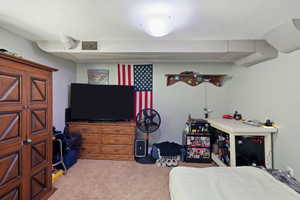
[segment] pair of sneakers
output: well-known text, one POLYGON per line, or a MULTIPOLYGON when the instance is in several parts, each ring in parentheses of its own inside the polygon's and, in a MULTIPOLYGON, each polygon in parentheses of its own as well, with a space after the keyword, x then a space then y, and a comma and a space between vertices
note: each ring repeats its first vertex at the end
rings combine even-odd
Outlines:
POLYGON ((162 157, 161 159, 157 160, 156 165, 159 167, 174 167, 178 166, 178 162, 176 158, 170 157, 172 158, 168 157, 162 157))

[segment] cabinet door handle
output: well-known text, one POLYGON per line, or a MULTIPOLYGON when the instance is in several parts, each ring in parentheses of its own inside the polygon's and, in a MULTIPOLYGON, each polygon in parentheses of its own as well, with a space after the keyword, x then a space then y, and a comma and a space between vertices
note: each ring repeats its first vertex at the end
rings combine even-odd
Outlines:
POLYGON ((31 109, 33 107, 30 105, 23 105, 23 109, 31 109))
POLYGON ((31 143, 32 143, 32 139, 30 138, 24 141, 22 141, 22 145, 27 145, 31 143))

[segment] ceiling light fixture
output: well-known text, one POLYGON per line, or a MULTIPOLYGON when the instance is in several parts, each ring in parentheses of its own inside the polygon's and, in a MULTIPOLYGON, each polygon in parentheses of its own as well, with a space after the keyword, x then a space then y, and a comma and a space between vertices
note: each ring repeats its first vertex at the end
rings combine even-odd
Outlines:
POLYGON ((144 27, 145 32, 152 36, 157 37, 161 37, 169 34, 173 29, 172 21, 171 16, 159 14, 161 15, 157 15, 149 16, 146 20, 144 27))
POLYGON ((167 35, 173 31, 174 29, 173 18, 170 16, 173 16, 173 9, 170 3, 163 1, 157 0, 159 1, 153 1, 142 9, 143 11, 141 19, 142 19, 142 22, 141 22, 143 30, 148 34, 154 37, 162 37, 167 35))
POLYGON ((155 37, 162 37, 167 35, 185 26, 189 20, 191 13, 190 4, 185 1, 181 0, 149 0, 147 1, 140 1, 131 8, 131 14, 132 25, 141 31, 145 32, 148 35, 155 37))

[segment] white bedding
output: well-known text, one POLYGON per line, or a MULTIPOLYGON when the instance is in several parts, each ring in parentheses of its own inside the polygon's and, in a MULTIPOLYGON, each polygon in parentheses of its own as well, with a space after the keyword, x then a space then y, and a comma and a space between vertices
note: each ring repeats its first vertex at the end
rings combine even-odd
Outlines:
POLYGON ((300 200, 300 195, 283 183, 280 182, 263 170, 252 167, 239 167, 235 168, 223 167, 197 168, 185 167, 176 167, 171 170, 169 178, 171 200, 176 200, 300 200))

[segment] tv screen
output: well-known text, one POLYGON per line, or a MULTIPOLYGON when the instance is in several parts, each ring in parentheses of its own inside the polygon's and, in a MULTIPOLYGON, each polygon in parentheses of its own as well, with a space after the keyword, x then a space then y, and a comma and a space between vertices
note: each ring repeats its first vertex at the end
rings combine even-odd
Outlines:
POLYGON ((134 88, 131 86, 105 85, 76 84, 71 84, 71 119, 75 121, 78 120, 93 120, 97 121, 106 120, 130 120, 134 118, 134 88))

